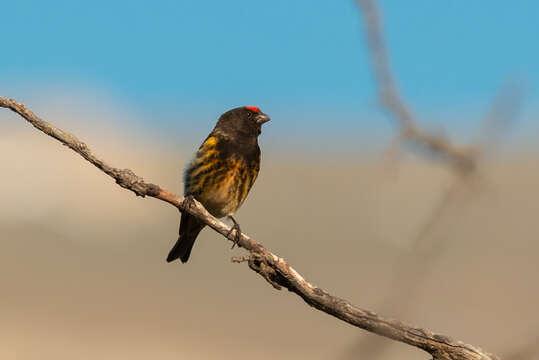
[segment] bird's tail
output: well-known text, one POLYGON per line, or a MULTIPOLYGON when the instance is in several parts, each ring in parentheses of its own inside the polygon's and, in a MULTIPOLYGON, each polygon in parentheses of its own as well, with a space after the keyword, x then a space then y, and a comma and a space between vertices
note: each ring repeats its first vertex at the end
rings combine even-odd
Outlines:
POLYGON ((167 258, 167 262, 173 261, 179 258, 184 263, 188 261, 194 243, 198 235, 205 225, 189 214, 184 211, 181 216, 181 219, 179 231, 179 237, 176 243, 169 253, 167 258))

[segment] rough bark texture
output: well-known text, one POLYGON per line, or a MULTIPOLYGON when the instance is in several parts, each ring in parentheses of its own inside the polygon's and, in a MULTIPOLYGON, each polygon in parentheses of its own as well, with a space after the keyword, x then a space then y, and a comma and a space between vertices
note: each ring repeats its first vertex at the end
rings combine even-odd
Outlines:
MULTIPOLYGON (((411 326, 397 320, 384 318, 373 312, 356 307, 347 301, 332 295, 307 281, 284 260, 268 250, 262 245, 245 234, 241 234, 238 245, 251 252, 248 257, 232 259, 236 262, 247 261, 250 268, 260 274, 276 289, 284 287, 300 296, 308 304, 317 309, 355 326, 376 334, 399 341, 424 350, 432 355, 434 359, 451 359, 455 360, 474 359, 480 360, 497 359, 495 356, 477 348, 427 330, 411 326)), ((41 119, 25 106, 12 99, 0 97, 0 107, 8 108, 20 115, 36 128, 69 147, 114 179, 122 187, 132 191, 138 196, 150 196, 172 204, 181 211, 186 211, 195 216, 220 234, 233 241, 236 233, 230 227, 214 217, 195 199, 190 207, 184 198, 154 184, 148 183, 129 169, 114 168, 95 156, 86 144, 73 135, 63 131, 41 119)))

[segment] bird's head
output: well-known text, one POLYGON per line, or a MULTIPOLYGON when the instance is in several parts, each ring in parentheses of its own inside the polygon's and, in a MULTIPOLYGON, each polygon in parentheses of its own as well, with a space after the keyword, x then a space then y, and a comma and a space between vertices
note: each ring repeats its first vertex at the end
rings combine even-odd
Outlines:
POLYGON ((239 135, 247 136, 256 138, 261 132, 261 128, 262 124, 270 120, 270 117, 262 112, 258 107, 252 106, 246 106, 242 107, 238 107, 228 111, 221 116, 218 121, 215 129, 220 131, 225 135, 232 137, 239 135))

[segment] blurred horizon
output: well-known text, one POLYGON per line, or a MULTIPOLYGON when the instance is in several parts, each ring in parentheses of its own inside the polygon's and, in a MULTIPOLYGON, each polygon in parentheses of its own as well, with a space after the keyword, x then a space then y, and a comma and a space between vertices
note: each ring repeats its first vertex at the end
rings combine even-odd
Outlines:
MULTIPOLYGON (((92 148, 93 139, 107 139, 112 143, 130 140, 132 147, 137 141, 168 149, 173 154, 192 154, 211 130, 223 110, 215 109, 208 119, 199 114, 190 115, 188 110, 176 109, 173 113, 156 109, 157 115, 141 113, 139 106, 126 103, 100 93, 75 89, 67 94, 48 91, 42 93, 34 89, 25 96, 15 98, 43 119, 64 130, 73 133, 92 148)), ((334 156, 365 159, 383 155, 389 148, 391 142, 399 131, 395 119, 380 110, 371 112, 351 113, 341 109, 327 109, 316 114, 308 113, 317 120, 300 124, 286 122, 288 115, 281 113, 271 113, 262 108, 273 119, 263 127, 259 142, 265 156, 287 156, 328 157, 334 156), (336 113, 349 119, 340 124, 330 121, 336 113)), ((539 134, 539 113, 524 105, 517 113, 517 118, 508 119, 492 147, 485 149, 488 153, 495 152, 496 156, 506 157, 514 155, 535 154, 539 149, 536 139, 539 134)), ((481 112, 455 113, 441 112, 424 122, 425 117, 419 118, 421 127, 433 134, 446 136, 458 146, 474 146, 484 139, 484 127, 488 119, 489 106, 481 112), (454 121, 457 117, 460 123, 454 121)), ((3 108, 3 117, 10 117, 4 124, 5 129, 23 129, 28 126, 23 118, 3 108)), ((406 145, 402 151, 420 154, 423 150, 406 145)))

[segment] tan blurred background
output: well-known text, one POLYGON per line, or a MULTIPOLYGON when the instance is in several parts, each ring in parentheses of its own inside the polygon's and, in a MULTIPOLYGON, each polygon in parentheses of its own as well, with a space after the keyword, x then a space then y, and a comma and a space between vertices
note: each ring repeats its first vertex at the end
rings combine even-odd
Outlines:
MULTIPOLYGON (((241 249, 230 250, 230 244, 209 229, 203 230, 188 264, 164 262, 176 238, 179 216, 177 210, 157 200, 136 198, 70 150, 26 124, 22 119, 4 109, 0 111, 0 171, 2 178, 0 216, 0 359, 343 359, 428 359, 427 353, 367 333, 308 307, 300 298, 286 291, 277 292, 243 264, 231 264, 230 257, 245 254, 241 249)), ((427 254, 410 246, 455 177, 445 165, 413 154, 390 166, 379 156, 331 155, 316 158, 301 150, 289 157, 262 134, 263 162, 259 179, 237 217, 244 231, 287 260, 310 281, 358 306, 439 332, 504 356, 534 341, 539 330, 538 301, 539 171, 537 154, 518 151, 482 166, 479 180, 463 187, 425 239, 434 248, 427 254)), ((180 193, 180 171, 194 149, 178 149, 178 142, 198 143, 205 134, 194 139, 177 133, 177 143, 140 131, 121 131, 122 124, 76 107, 40 107, 42 117, 76 134, 114 166, 130 168, 146 179, 180 193)))

